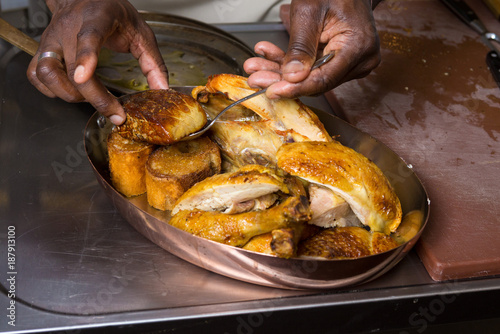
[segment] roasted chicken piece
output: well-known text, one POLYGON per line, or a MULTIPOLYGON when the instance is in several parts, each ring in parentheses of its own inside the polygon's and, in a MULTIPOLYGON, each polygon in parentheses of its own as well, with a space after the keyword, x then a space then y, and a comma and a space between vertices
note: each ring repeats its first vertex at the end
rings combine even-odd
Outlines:
POLYGON ((295 229, 310 219, 309 203, 303 185, 295 178, 280 176, 275 170, 258 165, 247 165, 234 172, 215 175, 196 184, 181 197, 174 208, 170 224, 195 235, 219 242, 235 246, 243 246, 252 238, 278 229, 289 228, 295 229), (228 213, 228 208, 243 208, 245 211, 231 209, 228 213), (256 205, 264 201, 260 207, 256 205))
MULTIPOLYGON (((215 118, 222 110, 234 102, 226 97, 223 93, 210 93, 206 91, 204 86, 199 86, 193 89, 193 96, 202 106, 209 117, 211 119, 215 118)), ((219 119, 222 121, 258 121, 262 119, 258 114, 242 105, 243 104, 237 104, 224 113, 219 119)))
POLYGON ((347 202, 362 224, 370 227, 371 231, 389 234, 396 230, 401 221, 402 213, 400 201, 386 177, 378 167, 363 155, 347 147, 336 141, 330 142, 304 142, 285 144, 279 148, 277 155, 278 166, 290 174, 328 188, 347 202))
POLYGON ((275 174, 275 170, 258 165, 247 165, 234 172, 214 175, 199 182, 186 191, 178 200, 173 208, 172 213, 174 215, 183 210, 219 211, 225 213, 233 213, 261 209, 265 209, 275 203, 277 199, 275 193, 280 192, 288 195, 289 189, 283 178, 275 174))
POLYGON ((396 231, 393 236, 395 240, 402 244, 407 242, 417 235, 421 228, 424 222, 424 213, 420 210, 413 210, 404 215, 401 223, 396 231))
POLYGON ((295 224, 302 223, 308 220, 310 216, 308 201, 306 197, 288 197, 281 203, 265 210, 253 211, 235 214, 225 214, 217 211, 183 210, 178 212, 170 219, 169 223, 173 226, 197 236, 207 239, 233 246, 243 246, 254 236, 270 232, 276 229, 285 228, 295 224))
MULTIPOLYGON (((278 131, 283 131, 292 130, 309 140, 320 141, 328 141, 332 139, 327 132, 315 113, 306 106, 299 99, 282 99, 272 100, 263 95, 258 96, 243 102, 241 104, 256 113, 265 120, 270 120, 274 129, 278 131)), ((199 94, 214 93, 222 93, 226 95, 228 99, 235 101, 254 93, 256 89, 250 88, 247 83, 247 78, 241 76, 229 74, 210 75, 206 85, 195 88, 192 93, 193 97, 197 98, 199 94)))
POLYGON ((248 250, 276 256, 283 258, 290 258, 296 255, 298 241, 299 241, 302 228, 305 224, 299 224, 300 227, 296 228, 287 228, 277 229, 267 233, 256 236, 249 240, 242 248, 248 250))
MULTIPOLYGON (((281 130, 275 127, 276 123, 274 120, 264 119, 249 109, 241 105, 237 105, 226 112, 213 126, 210 131, 212 140, 216 142, 220 148, 225 162, 224 170, 228 171, 249 164, 257 164, 276 167, 276 154, 278 149, 283 143, 288 142, 306 141, 310 139, 292 129, 281 130)), ((199 90, 196 96, 210 118, 214 118, 220 111, 228 105, 233 102, 225 97, 222 93, 210 93, 205 90, 199 90)))
POLYGON ((276 156, 277 151, 282 144, 289 141, 293 142, 297 140, 299 135, 292 134, 292 131, 277 132, 269 126, 271 122, 262 120, 256 122, 224 121, 216 123, 212 128, 212 133, 211 138, 220 147, 221 153, 227 163, 233 168, 237 168, 249 164, 259 164, 264 166, 275 167, 277 163, 276 156))
POLYGON ((384 252, 399 246, 397 242, 389 236, 379 232, 370 232, 361 227, 338 227, 334 228, 325 229, 317 234, 299 244, 298 255, 300 257, 327 259, 339 259, 356 258, 384 252))
POLYGON ((122 104, 126 114, 126 119, 125 123, 117 127, 117 132, 122 136, 129 139, 148 142, 153 144, 164 145, 171 144, 200 129, 204 126, 207 120, 205 112, 199 103, 189 95, 183 94, 169 88, 168 90, 149 90, 129 95, 122 99, 122 104))

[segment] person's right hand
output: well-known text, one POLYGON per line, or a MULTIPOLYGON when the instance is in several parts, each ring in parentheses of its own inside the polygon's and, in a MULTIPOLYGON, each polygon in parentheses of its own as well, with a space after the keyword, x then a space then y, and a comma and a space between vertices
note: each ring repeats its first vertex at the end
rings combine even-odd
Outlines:
POLYGON ((168 88, 168 72, 156 42, 154 34, 133 6, 127 0, 47 0, 47 4, 53 15, 50 23, 44 32, 37 52, 30 63, 27 73, 29 80, 40 92, 50 97, 58 97, 68 102, 89 102, 102 114, 109 117, 113 123, 119 125, 125 121, 125 112, 114 96, 110 94, 94 73, 97 65, 99 52, 103 46, 117 52, 130 52, 138 61, 142 71, 146 77, 150 88, 155 89, 168 88), (63 59, 63 63, 55 58, 39 58, 40 54, 50 51, 56 53, 63 59))

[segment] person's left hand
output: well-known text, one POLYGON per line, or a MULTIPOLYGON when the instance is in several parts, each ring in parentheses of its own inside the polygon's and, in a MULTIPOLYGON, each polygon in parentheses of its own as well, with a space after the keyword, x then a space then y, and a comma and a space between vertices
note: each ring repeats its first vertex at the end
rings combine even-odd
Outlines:
POLYGON ((247 60, 244 65, 245 70, 249 75, 248 82, 251 87, 269 88, 266 93, 268 97, 273 98, 285 97, 290 98, 317 94, 328 91, 347 81, 366 76, 380 63, 380 46, 372 12, 370 0, 293 0, 291 4, 282 6, 280 14, 284 24, 290 32, 290 42, 286 53, 270 42, 258 42, 255 47, 255 52, 263 57, 254 57, 247 60), (334 53, 335 57, 323 66, 311 72, 310 69, 316 59, 327 53, 334 53))

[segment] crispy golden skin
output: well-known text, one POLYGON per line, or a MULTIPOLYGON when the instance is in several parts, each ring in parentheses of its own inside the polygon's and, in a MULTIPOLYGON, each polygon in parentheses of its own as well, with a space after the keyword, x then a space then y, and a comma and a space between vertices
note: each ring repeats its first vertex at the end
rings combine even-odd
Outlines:
MULTIPOLYGON (((299 237, 300 229, 290 228, 283 228, 281 229, 276 229, 270 232, 256 236, 249 240, 242 248, 247 250, 277 256, 283 258, 290 258, 296 256, 297 245, 299 237)), ((305 224, 299 224, 303 226, 305 224)))
POLYGON ((135 141, 124 138, 117 133, 109 133, 107 140, 107 146, 109 157, 109 165, 112 183, 116 190, 128 197, 140 195, 146 192, 145 175, 145 165, 150 153, 154 150, 154 145, 142 142, 135 141))
MULTIPOLYGON (((226 165, 222 168, 228 170, 232 168, 237 168, 249 164, 259 164, 265 166, 269 166, 276 167, 276 152, 281 145, 286 142, 306 141, 310 139, 292 129, 282 129, 282 127, 276 127, 277 121, 270 119, 264 119, 256 113, 240 104, 228 110, 213 126, 210 130, 210 136, 219 146, 226 165)), ((233 101, 228 99, 223 93, 209 93, 203 85, 193 91, 198 100, 201 104, 208 115, 213 118, 222 110, 233 101)))
POLYGON ((200 129, 206 124, 206 115, 200 104, 190 96, 169 89, 167 90, 150 90, 132 94, 123 99, 122 103, 127 116, 125 123, 118 127, 117 131, 125 138, 147 142, 160 145, 167 145, 178 141, 187 135, 200 129))
POLYGON ((394 239, 402 244, 410 240, 417 235, 421 228, 424 222, 424 213, 420 210, 413 210, 404 215, 401 223, 398 228, 394 234, 394 239))
POLYGON ((152 153, 146 163, 146 182, 148 203, 155 208, 162 210, 171 210, 179 197, 195 183, 220 172, 221 161, 218 147, 206 137, 201 137, 196 139, 183 142, 179 142, 169 146, 164 146, 159 148, 152 153))
POLYGON ((277 155, 278 166, 287 172, 311 182, 325 186, 347 201, 356 215, 363 224, 369 226, 372 231, 388 234, 396 230, 401 221, 402 213, 400 201, 386 177, 378 167, 363 155, 347 147, 336 141, 330 142, 305 142, 285 144, 279 148, 277 155))
POLYGON ((360 227, 337 227, 323 230, 317 234, 299 244, 298 257, 310 257, 328 259, 341 259, 356 258, 384 252, 399 246, 397 242, 389 236, 379 232, 370 232, 360 227))
POLYGON ((260 211, 253 211, 236 214, 226 214, 215 211, 190 211, 186 210, 180 211, 171 218, 169 223, 173 226, 197 236, 207 239, 233 246, 243 246, 254 236, 270 232, 276 229, 285 228, 298 223, 307 221, 310 217, 310 213, 307 198, 303 197, 288 197, 281 203, 266 210, 260 211))
MULTIPOLYGON (((262 119, 272 121, 272 127, 278 131, 283 131, 292 130, 309 140, 322 141, 328 141, 332 139, 317 116, 314 112, 297 99, 280 99, 274 100, 268 99, 265 95, 261 95, 240 103, 244 106, 258 114, 262 119)), ((215 93, 219 92, 224 94, 231 100, 235 101, 254 93, 257 89, 249 88, 246 77, 230 74, 217 74, 209 77, 207 84, 203 87, 199 87, 193 90, 192 94, 196 99, 199 94, 204 94, 204 92, 215 93)))

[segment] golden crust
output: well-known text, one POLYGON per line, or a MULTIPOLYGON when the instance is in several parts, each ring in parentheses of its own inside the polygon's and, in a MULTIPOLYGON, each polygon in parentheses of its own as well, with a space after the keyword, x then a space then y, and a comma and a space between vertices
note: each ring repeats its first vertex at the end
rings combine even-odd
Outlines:
POLYGON ((303 197, 288 197, 281 203, 266 210, 258 211, 252 211, 235 214, 226 214, 216 211, 195 211, 183 210, 173 215, 169 222, 173 226, 197 236, 214 241, 234 246, 244 246, 252 237, 270 232, 276 229, 286 228, 307 221, 310 217, 310 213, 307 198, 303 197))
POLYGON ((330 142, 305 142, 285 144, 279 148, 277 155, 278 166, 290 174, 327 187, 347 201, 362 223, 370 227, 372 231, 382 232, 389 234, 396 230, 401 221, 402 213, 400 201, 386 177, 378 167, 363 155, 347 147, 336 141, 330 142))
MULTIPOLYGON (((264 119, 273 121, 275 129, 281 131, 293 130, 297 133, 308 138, 309 140, 322 141, 330 141, 331 138, 316 114, 298 99, 281 99, 271 100, 264 95, 260 95, 243 102, 241 104, 259 115, 264 119)), ((215 93, 220 92, 224 94, 231 100, 235 101, 247 96, 257 91, 249 86, 245 77, 231 74, 217 74, 209 77, 205 89, 210 93, 215 93)), ((202 88, 196 88, 192 94, 195 98, 204 91, 202 88)))
POLYGON ((389 236, 382 233, 376 232, 372 233, 360 227, 337 227, 323 230, 317 234, 299 244, 298 256, 307 257, 312 257, 328 259, 340 259, 357 258, 387 251, 400 245, 389 236))
POLYGON ((154 145, 142 142, 125 139, 117 133, 112 133, 108 136, 107 145, 109 157, 109 165, 112 183, 116 190, 128 197, 140 195, 146 192, 145 177, 145 164, 149 154, 154 150, 154 145))
POLYGON ((146 163, 146 182, 148 203, 152 206, 160 210, 171 210, 174 204, 180 196, 194 184, 208 177, 220 172, 221 161, 219 150, 215 144, 206 137, 201 137, 190 141, 181 142, 168 146, 164 146, 159 148, 152 153, 146 163))
POLYGON ((167 145, 178 141, 187 135, 200 129, 206 124, 206 115, 200 104, 190 96, 169 89, 167 90, 150 90, 132 94, 122 101, 123 107, 127 116, 126 122, 122 125, 117 127, 117 131, 125 138, 147 142, 160 145, 167 145))

